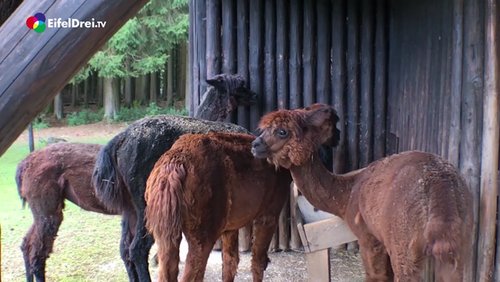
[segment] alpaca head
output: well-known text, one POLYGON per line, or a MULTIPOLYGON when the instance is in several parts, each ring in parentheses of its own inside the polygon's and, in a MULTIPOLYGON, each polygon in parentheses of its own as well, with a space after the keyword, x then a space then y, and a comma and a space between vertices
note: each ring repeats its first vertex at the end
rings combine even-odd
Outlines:
POLYGON ((336 126, 339 119, 334 109, 328 105, 322 104, 315 104, 307 108, 292 110, 282 110, 270 113, 262 117, 259 126, 260 135, 252 142, 252 154, 258 158, 266 158, 273 164, 287 168, 293 165, 299 166, 310 159, 315 151, 323 144, 333 146, 338 144, 340 134, 336 126))
POLYGON ((214 87, 220 94, 225 95, 229 95, 228 99, 230 104, 231 111, 235 109, 238 106, 249 106, 255 104, 257 100, 257 95, 248 88, 247 88, 245 84, 245 80, 242 76, 233 74, 227 74, 224 73, 213 76, 212 78, 206 80, 208 84, 214 87))

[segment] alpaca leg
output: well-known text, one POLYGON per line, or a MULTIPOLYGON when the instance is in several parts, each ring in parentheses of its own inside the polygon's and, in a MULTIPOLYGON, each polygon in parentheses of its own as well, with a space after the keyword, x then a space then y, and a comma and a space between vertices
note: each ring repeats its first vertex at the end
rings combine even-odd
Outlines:
POLYGON ((257 219, 254 221, 253 230, 253 236, 254 238, 252 246, 252 260, 251 264, 252 270, 253 281, 263 281, 264 271, 266 270, 269 260, 267 253, 270 243, 275 232, 277 227, 277 217, 273 216, 266 216, 257 219))
POLYGON ((33 271, 31 267, 31 261, 30 257, 31 249, 31 243, 35 227, 35 223, 33 223, 33 224, 28 231, 23 240, 21 247, 25 264, 26 277, 26 281, 29 282, 33 282, 33 271))
POLYGON ((368 235, 369 236, 359 241, 360 251, 365 269, 366 275, 365 281, 367 282, 388 281, 392 281, 393 276, 393 272, 391 266, 391 261, 387 252, 385 248, 382 243, 372 236, 368 235))
POLYGON ((139 281, 135 267, 132 261, 131 261, 129 253, 130 247, 133 237, 132 229, 134 225, 135 220, 135 216, 132 216, 130 212, 125 211, 122 216, 122 231, 120 245, 120 254, 123 261, 130 281, 139 281))
POLYGON ((29 230, 24 239, 21 247, 25 261, 27 281, 32 281, 33 277, 38 281, 45 281, 45 271, 46 261, 52 251, 54 241, 57 235, 58 230, 63 218, 62 208, 63 208, 62 195, 50 192, 58 190, 48 190, 45 195, 45 200, 39 203, 35 201, 28 200, 33 215, 34 221, 33 225, 29 230))
POLYGON ((238 230, 232 231, 224 232, 221 237, 222 241, 222 254, 223 264, 222 268, 223 268, 222 280, 226 282, 227 281, 233 281, 236 275, 239 262, 238 243, 238 230))
POLYGON ((130 254, 130 259, 134 265, 136 270, 139 281, 143 282, 147 282, 151 281, 148 265, 148 260, 149 252, 154 242, 154 240, 145 227, 145 208, 146 204, 144 198, 145 184, 146 180, 141 184, 137 184, 130 186, 137 188, 129 190, 133 192, 132 199, 134 202, 136 221, 135 226, 135 234, 131 243, 129 252, 130 254))
POLYGON ((181 281, 203 281, 205 271, 208 258, 217 239, 218 238, 190 238, 188 234, 186 234, 186 238, 188 242, 189 249, 187 254, 184 272, 183 276, 181 281))
POLYGON ((158 281, 160 282, 177 281, 179 270, 179 260, 180 245, 182 238, 182 233, 179 233, 175 239, 172 243, 169 238, 163 238, 159 237, 155 239, 158 247, 158 251, 157 251, 159 271, 158 272, 158 281))
POLYGON ((62 211, 59 214, 47 216, 37 217, 35 220, 34 228, 31 228, 24 240, 22 247, 25 259, 28 258, 29 264, 25 262, 25 263, 30 270, 27 271, 27 275, 32 276, 33 275, 36 281, 40 282, 45 281, 45 271, 46 261, 53 248, 53 244, 57 234, 58 229, 62 221, 62 211))

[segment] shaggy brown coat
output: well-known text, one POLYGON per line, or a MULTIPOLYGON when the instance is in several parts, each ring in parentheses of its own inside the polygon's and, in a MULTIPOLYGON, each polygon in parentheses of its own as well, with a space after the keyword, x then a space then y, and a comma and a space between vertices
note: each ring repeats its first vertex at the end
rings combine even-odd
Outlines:
POLYGON ((51 252, 56 235, 63 218, 64 201, 67 199, 86 210, 107 214, 117 214, 110 211, 97 199, 91 182, 91 178, 97 153, 101 149, 101 145, 70 143, 57 143, 36 151, 32 153, 19 163, 16 174, 16 180, 19 194, 23 202, 23 206, 27 201, 33 215, 33 223, 23 240, 21 247, 25 262, 27 281, 32 281, 34 276, 37 281, 44 281, 46 260, 51 252))
POLYGON ((321 209, 332 213, 344 219, 358 238, 366 275, 366 281, 420 281, 424 257, 433 257, 436 264, 435 271, 437 281, 463 281, 464 263, 471 245, 472 223, 471 194, 461 176, 453 166, 438 156, 426 152, 412 151, 390 156, 374 162, 363 169, 343 175, 332 174, 321 164, 314 152, 318 145, 318 140, 326 135, 334 136, 336 131, 326 130, 325 123, 331 123, 335 111, 328 106, 310 112, 298 111, 280 111, 268 114, 262 118, 259 126, 262 133, 253 143, 252 149, 254 156, 267 159, 273 163, 290 169, 294 181, 299 189, 312 204, 321 209))
POLYGON ((145 196, 147 204, 146 209, 146 226, 153 235, 158 246, 159 266, 159 281, 177 281, 181 232, 184 232, 189 247, 184 274, 182 281, 202 281, 208 257, 217 238, 222 237, 223 274, 223 281, 234 281, 239 260, 238 255, 237 237, 239 228, 253 222, 252 269, 254 281, 261 281, 268 262, 267 250, 277 225, 278 217, 287 197, 291 180, 289 171, 271 166, 266 161, 253 158, 250 153, 251 143, 254 139, 252 135, 232 133, 210 133, 208 134, 190 134, 181 136, 167 152, 156 163, 148 179, 145 196))

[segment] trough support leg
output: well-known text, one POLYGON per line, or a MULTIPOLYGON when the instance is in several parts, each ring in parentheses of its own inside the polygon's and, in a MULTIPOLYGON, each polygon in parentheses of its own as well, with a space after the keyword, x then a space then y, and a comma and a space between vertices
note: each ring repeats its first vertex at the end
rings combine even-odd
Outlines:
POLYGON ((314 252, 306 253, 307 266, 308 276, 308 281, 315 282, 326 282, 330 281, 330 256, 329 249, 324 249, 319 251, 314 252))

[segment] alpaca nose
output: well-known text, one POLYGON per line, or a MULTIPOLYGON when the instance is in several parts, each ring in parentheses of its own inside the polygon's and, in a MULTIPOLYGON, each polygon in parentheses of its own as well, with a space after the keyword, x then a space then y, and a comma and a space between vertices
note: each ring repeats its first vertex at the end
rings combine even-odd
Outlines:
POLYGON ((252 143, 252 148, 255 149, 260 149, 262 148, 264 144, 263 143, 263 139, 261 137, 257 137, 252 143))

